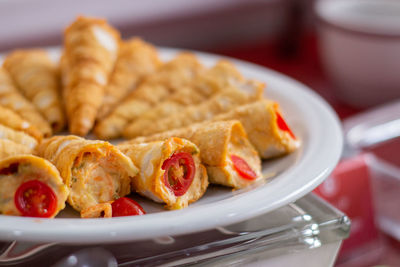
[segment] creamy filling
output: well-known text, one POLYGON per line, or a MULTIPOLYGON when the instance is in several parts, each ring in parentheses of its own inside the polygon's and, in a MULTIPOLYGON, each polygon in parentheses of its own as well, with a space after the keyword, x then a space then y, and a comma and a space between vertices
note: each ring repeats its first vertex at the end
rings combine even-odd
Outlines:
POLYGON ((80 161, 75 163, 72 173, 70 186, 71 188, 70 198, 72 198, 75 206, 78 210, 87 208, 94 205, 116 199, 122 196, 121 193, 126 194, 126 189, 121 187, 129 186, 129 179, 127 173, 114 162, 116 159, 112 156, 105 157, 100 154, 90 153, 85 153, 80 161))

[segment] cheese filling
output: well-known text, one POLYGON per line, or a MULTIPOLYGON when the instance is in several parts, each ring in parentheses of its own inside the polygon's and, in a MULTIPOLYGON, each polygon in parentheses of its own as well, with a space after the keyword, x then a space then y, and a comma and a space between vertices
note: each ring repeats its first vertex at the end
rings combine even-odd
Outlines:
POLYGON ((116 157, 112 155, 104 156, 101 153, 87 152, 80 158, 78 157, 72 170, 70 187, 71 187, 70 199, 72 199, 78 210, 85 209, 96 204, 114 200, 129 193, 129 177, 125 170, 117 162, 116 157))

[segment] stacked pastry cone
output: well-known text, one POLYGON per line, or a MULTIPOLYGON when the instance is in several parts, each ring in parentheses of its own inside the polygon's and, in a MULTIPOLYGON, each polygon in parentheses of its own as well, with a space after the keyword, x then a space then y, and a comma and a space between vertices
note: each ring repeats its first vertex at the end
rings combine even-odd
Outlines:
POLYGON ((99 109, 103 100, 104 90, 117 58, 120 40, 119 33, 104 20, 84 17, 80 17, 66 29, 64 37, 64 49, 61 61, 61 71, 64 88, 63 89, 64 101, 67 113, 69 124, 70 133, 85 136, 92 128, 99 109))
POLYGON ((187 53, 182 53, 172 60, 163 65, 154 73, 147 76, 141 85, 128 96, 126 100, 116 107, 109 115, 99 122, 94 131, 97 137, 104 139, 110 139, 120 137, 126 125, 140 117, 142 114, 151 109, 160 101, 169 97, 174 92, 190 84, 193 78, 204 70, 202 65, 198 61, 194 55, 187 53))
POLYGON ((57 169, 52 164, 46 160, 32 155, 17 155, 0 160, 0 172, 2 176, 0 180, 0 214, 23 216, 44 217, 52 218, 56 216, 58 212, 64 208, 68 193, 68 189, 64 184, 57 169), (39 200, 42 203, 38 204, 39 200))
POLYGON ((12 80, 8 72, 4 68, 0 68, 0 105, 7 108, 12 110, 33 125, 46 137, 50 136, 52 134, 52 130, 49 123, 45 120, 32 103, 25 98, 18 90, 12 80))
POLYGON ((63 129, 65 125, 65 117, 63 112, 63 108, 61 103, 59 78, 58 69, 56 65, 49 57, 46 51, 40 50, 16 50, 7 56, 4 62, 4 68, 8 70, 18 87, 23 93, 27 99, 31 101, 41 113, 51 126, 54 132, 57 132, 63 129))
POLYGON ((41 132, 33 125, 24 119, 14 111, 0 105, 0 124, 18 131, 22 131, 38 140, 39 141, 41 140, 43 136, 41 132))
POLYGON ((251 94, 239 91, 235 87, 231 90, 227 90, 218 94, 206 101, 198 105, 188 107, 177 113, 165 118, 155 121, 147 121, 133 122, 126 127, 123 134, 127 138, 132 138, 143 135, 148 135, 172 129, 184 127, 190 125, 190 124, 212 119, 216 115, 226 112, 235 107, 255 101, 261 98, 263 86, 259 86, 260 90, 255 93, 251 94))
POLYGON ((163 140, 175 136, 187 139, 197 145, 202 153, 200 154, 202 163, 206 166, 210 182, 236 188, 242 188, 262 178, 261 173, 261 162, 257 152, 248 140, 247 135, 240 121, 232 121, 226 121, 208 122, 200 124, 194 124, 185 128, 176 129, 145 137, 141 137, 124 142, 120 146, 131 144, 139 144, 156 140, 163 140), (233 171, 231 155, 239 156, 244 159, 255 175, 252 179, 244 179, 240 177, 237 172, 233 171))
POLYGON ((100 119, 104 118, 121 100, 137 87, 140 82, 145 75, 152 73, 156 70, 161 63, 158 57, 157 50, 151 45, 138 38, 133 38, 130 40, 121 42, 121 44, 118 56, 113 72, 112 72, 108 83, 106 87, 102 106, 101 106, 97 116, 100 119))
POLYGON ((42 157, 53 163, 59 170, 64 183, 70 190, 68 198, 68 202, 76 211, 83 212, 95 205, 108 202, 124 196, 130 193, 130 177, 134 177, 138 171, 130 159, 124 155, 115 147, 108 142, 100 141, 92 141, 71 135, 69 136, 55 136, 45 140, 38 146, 36 151, 37 155, 42 157))

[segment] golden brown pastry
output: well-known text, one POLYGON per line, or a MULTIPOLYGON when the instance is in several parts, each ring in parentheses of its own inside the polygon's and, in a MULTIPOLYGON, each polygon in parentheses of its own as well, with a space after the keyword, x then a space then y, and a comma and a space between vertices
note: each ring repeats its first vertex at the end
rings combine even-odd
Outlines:
POLYGON ((0 124, 13 129, 17 131, 22 131, 33 137, 39 141, 41 140, 43 136, 41 132, 33 125, 24 119, 14 111, 0 105, 0 124))
POLYGON ((300 145, 300 141, 294 134, 284 119, 278 103, 264 99, 259 101, 238 107, 224 114, 221 114, 213 118, 213 120, 239 120, 243 125, 249 137, 250 142, 252 143, 259 153, 261 157, 266 159, 269 158, 283 155, 291 152, 297 149, 300 145))
POLYGON ((15 82, 26 98, 32 102, 52 127, 53 131, 57 132, 63 129, 66 121, 60 96, 60 83, 59 79, 58 68, 54 62, 50 59, 48 54, 46 51, 37 49, 31 49, 29 50, 16 50, 9 54, 5 59, 3 66, 8 71, 15 82))
POLYGON ((5 126, 0 124, 0 139, 5 139, 10 140, 16 143, 24 145, 30 148, 30 149, 34 149, 37 146, 38 142, 36 139, 29 135, 21 131, 17 131, 5 126))
POLYGON ((179 138, 169 138, 162 141, 156 141, 147 143, 133 144, 128 144, 117 146, 121 151, 131 158, 134 163, 140 168, 140 172, 132 180, 132 189, 138 193, 157 202, 166 204, 166 208, 171 209, 179 209, 187 207, 191 203, 197 201, 205 192, 208 185, 208 179, 206 169, 200 162, 200 152, 196 145, 187 140, 179 138))
POLYGON ((3 68, 0 67, 0 105, 6 108, 11 109, 34 126, 46 137, 50 136, 52 134, 52 130, 49 123, 45 120, 37 110, 34 105, 30 102, 23 96, 19 93, 7 71, 3 68))
POLYGON ((141 120, 146 120, 155 121, 170 116, 183 110, 186 106, 198 104, 204 101, 217 93, 234 88, 241 90, 248 83, 235 67, 228 61, 224 60, 220 60, 211 68, 201 73, 195 77, 190 85, 182 87, 143 114, 134 122, 139 124, 141 120))
POLYGON ((64 184, 56 167, 46 160, 32 155, 17 155, 0 160, 0 214, 10 215, 53 218, 58 212, 64 208, 68 193, 68 189, 64 184))
POLYGON ((13 141, 6 139, 0 139, 0 159, 3 159, 7 157, 16 155, 25 154, 31 154, 33 153, 33 149, 25 145, 17 143, 13 141))
POLYGON ((45 158, 52 162, 60 172, 63 181, 71 191, 68 197, 68 203, 76 210, 80 212, 100 203, 105 203, 126 195, 130 193, 130 186, 131 178, 137 174, 138 170, 129 158, 123 154, 114 146, 107 142, 102 141, 88 140, 75 136, 72 135, 68 136, 55 136, 45 140, 38 146, 36 151, 37 155, 45 158))
POLYGON ((155 121, 145 120, 133 122, 124 129, 123 135, 127 138, 132 138, 143 135, 148 135, 169 130, 172 129, 184 127, 194 123, 200 122, 212 119, 216 115, 226 112, 240 105, 255 101, 261 98, 262 90, 260 86, 260 90, 253 94, 249 94, 241 91, 235 88, 231 90, 226 90, 218 94, 206 101, 198 105, 187 107, 179 112, 167 117, 155 121))
POLYGON ((101 139, 110 139, 119 137, 125 127, 128 123, 137 119, 140 115, 154 107, 160 101, 167 98, 175 91, 190 84, 194 77, 203 71, 203 67, 194 55, 187 53, 180 53, 177 57, 161 66, 156 72, 148 76, 142 84, 128 96, 126 100, 121 103, 106 117, 97 124, 94 131, 97 137, 101 139))
POLYGON ((210 182, 236 188, 242 188, 256 181, 262 179, 261 170, 261 162, 257 152, 250 143, 244 130, 242 124, 238 121, 218 121, 216 122, 209 122, 192 125, 186 128, 177 129, 164 132, 150 136, 136 138, 125 142, 120 145, 129 144, 138 144, 155 140, 162 140, 174 136, 187 139, 196 144, 199 148, 201 152, 201 161, 206 166, 210 182))
POLYGON ((66 108, 69 125, 70 133, 85 136, 92 128, 99 109, 103 100, 104 90, 115 63, 118 53, 120 38, 118 31, 108 25, 105 20, 86 17, 78 17, 66 30, 64 36, 64 49, 61 61, 61 67, 64 101, 66 108))
POLYGON ((133 38, 127 41, 122 41, 116 63, 107 85, 105 88, 103 103, 96 118, 101 119, 107 115, 123 98, 129 94, 129 92, 135 89, 144 76, 153 72, 158 68, 161 63, 158 57, 158 53, 155 47, 145 42, 138 38, 133 38))

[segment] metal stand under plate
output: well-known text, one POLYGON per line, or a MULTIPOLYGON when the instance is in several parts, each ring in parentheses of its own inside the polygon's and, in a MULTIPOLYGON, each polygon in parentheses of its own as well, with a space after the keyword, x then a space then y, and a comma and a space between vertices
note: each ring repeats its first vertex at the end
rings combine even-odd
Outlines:
POLYGON ((313 194, 309 194, 298 201, 258 217, 239 223, 202 232, 179 236, 165 236, 149 240, 128 243, 104 245, 98 244, 79 246, 64 245, 55 243, 37 244, 18 242, 0 243, 0 266, 97 266, 180 266, 184 265, 211 266, 221 265, 238 266, 295 266, 330 266, 334 263, 341 241, 348 236, 350 228, 350 222, 347 216, 313 194))

